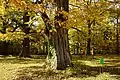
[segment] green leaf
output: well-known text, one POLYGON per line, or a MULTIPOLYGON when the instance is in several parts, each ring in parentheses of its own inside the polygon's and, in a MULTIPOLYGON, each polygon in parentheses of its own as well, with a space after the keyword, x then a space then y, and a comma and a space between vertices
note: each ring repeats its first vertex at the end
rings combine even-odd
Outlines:
POLYGON ((102 56, 100 59, 100 64, 104 64, 104 58, 102 56))

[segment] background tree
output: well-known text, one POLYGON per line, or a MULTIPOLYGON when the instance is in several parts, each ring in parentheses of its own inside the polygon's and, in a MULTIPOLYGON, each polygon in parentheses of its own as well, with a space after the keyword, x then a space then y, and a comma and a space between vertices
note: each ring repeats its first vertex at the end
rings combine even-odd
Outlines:
POLYGON ((87 41, 86 47, 87 49, 87 55, 90 55, 91 48, 92 46, 91 47, 91 42, 94 42, 92 41, 91 40, 92 36, 93 32, 92 34, 93 30, 92 30, 94 26, 94 29, 96 25, 101 25, 99 26, 103 25, 104 22, 104 25, 107 21, 106 19, 108 16, 108 12, 107 7, 108 9, 108 3, 104 2, 101 2, 97 1, 99 2, 89 1, 81 1, 76 3, 78 4, 76 5, 70 5, 72 6, 70 12, 70 16, 68 22, 69 23, 71 23, 71 25, 69 24, 69 26, 72 26, 71 28, 75 27, 77 31, 77 29, 81 31, 83 29, 85 30, 81 32, 85 32, 88 34, 86 35, 87 41))

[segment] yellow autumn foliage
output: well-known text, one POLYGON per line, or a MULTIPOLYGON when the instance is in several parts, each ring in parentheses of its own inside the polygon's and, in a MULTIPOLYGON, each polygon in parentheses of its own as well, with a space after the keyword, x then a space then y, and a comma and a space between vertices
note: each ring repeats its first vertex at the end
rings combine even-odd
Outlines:
POLYGON ((106 22, 106 20, 109 15, 108 11, 107 10, 107 9, 109 5, 107 2, 99 2, 88 4, 85 2, 79 2, 79 4, 77 5, 72 6, 69 12, 68 18, 67 22, 66 20, 67 26, 65 27, 71 28, 69 27, 83 26, 87 26, 88 22, 86 21, 90 20, 90 22, 94 21, 94 20, 99 23, 101 23, 102 21, 102 23, 106 22))
POLYGON ((10 33, 12 32, 8 32, 5 34, 0 33, 0 39, 3 41, 18 41, 22 40, 25 36, 26 35, 22 32, 18 32, 10 33))
POLYGON ((5 8, 2 6, 0 6, 0 15, 4 15, 5 11, 5 8))
POLYGON ((14 5, 15 8, 16 6, 16 8, 21 10, 24 11, 36 11, 34 12, 44 11, 45 9, 41 6, 43 5, 39 4, 28 3, 24 0, 10 0, 10 3, 14 5))

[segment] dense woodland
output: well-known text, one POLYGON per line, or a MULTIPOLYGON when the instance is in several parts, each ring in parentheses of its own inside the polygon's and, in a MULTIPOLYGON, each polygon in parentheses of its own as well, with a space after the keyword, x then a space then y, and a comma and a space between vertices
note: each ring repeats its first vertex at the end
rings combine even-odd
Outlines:
MULTIPOLYGON (((120 52, 120 26, 119 22, 120 18, 120 1, 118 0, 0 0, 0 55, 9 56, 13 56, 21 59, 22 58, 33 58, 33 56, 42 56, 44 55, 46 59, 44 62, 45 62, 45 66, 49 67, 50 70, 65 70, 69 67, 75 67, 74 58, 73 56, 81 57, 82 58, 86 57, 87 58, 92 56, 91 60, 96 58, 94 57, 99 55, 106 56, 115 55, 119 56, 120 52)), ((20 80, 30 80, 28 79, 17 79, 20 80)), ((59 79, 57 80, 61 80, 63 79, 59 79)), ((79 79, 74 79, 77 80, 79 79)))

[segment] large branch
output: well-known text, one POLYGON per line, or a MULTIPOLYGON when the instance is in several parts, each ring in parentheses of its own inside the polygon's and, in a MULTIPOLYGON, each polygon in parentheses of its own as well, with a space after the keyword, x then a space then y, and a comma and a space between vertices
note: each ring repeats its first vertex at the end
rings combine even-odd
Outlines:
POLYGON ((50 19, 47 14, 48 13, 42 12, 41 11, 41 15, 46 27, 45 32, 45 33, 48 37, 50 34, 49 35, 50 32, 49 31, 52 27, 53 26, 49 23, 50 19))
POLYGON ((86 37, 85 33, 77 28, 74 27, 70 27, 73 29, 79 32, 80 33, 81 33, 86 37))

